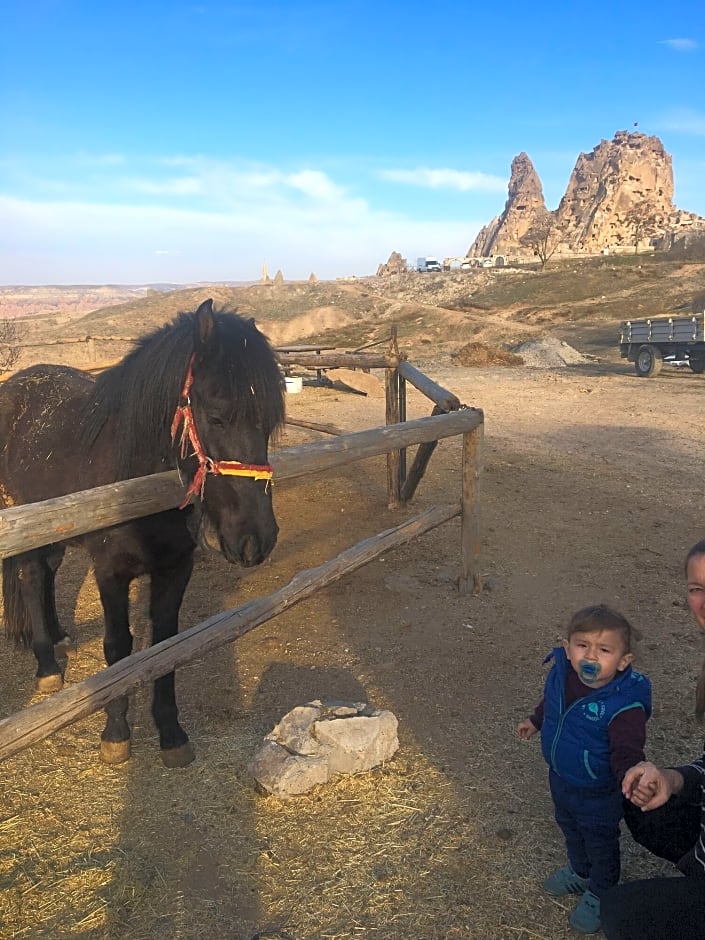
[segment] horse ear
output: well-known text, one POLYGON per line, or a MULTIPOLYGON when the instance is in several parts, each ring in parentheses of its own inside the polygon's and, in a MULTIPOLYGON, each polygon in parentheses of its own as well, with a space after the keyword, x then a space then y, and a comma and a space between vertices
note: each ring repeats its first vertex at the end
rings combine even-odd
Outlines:
POLYGON ((200 305, 196 311, 196 329, 198 342, 201 347, 205 347, 214 331, 215 327, 215 323, 213 311, 213 299, 207 299, 200 305))

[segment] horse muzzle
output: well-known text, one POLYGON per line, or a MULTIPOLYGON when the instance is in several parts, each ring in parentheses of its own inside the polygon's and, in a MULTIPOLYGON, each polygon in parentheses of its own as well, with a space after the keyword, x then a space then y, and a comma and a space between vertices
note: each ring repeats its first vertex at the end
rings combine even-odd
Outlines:
POLYGON ((270 533, 264 533, 260 534, 252 532, 243 533, 235 540, 230 540, 204 515, 200 529, 199 538, 200 545, 204 548, 222 554, 230 564, 238 564, 245 568, 253 567, 259 565, 270 555, 276 544, 279 528, 275 522, 270 533))

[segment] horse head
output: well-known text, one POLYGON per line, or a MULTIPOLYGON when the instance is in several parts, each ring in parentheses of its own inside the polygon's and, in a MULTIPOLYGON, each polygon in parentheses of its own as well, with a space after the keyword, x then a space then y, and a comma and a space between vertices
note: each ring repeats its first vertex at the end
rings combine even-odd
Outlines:
POLYGON ((251 321, 232 314, 214 312, 211 300, 201 304, 194 316, 194 347, 175 425, 181 424, 182 443, 186 435, 191 445, 184 466, 191 480, 189 495, 197 497, 196 517, 200 519, 200 538, 207 546, 220 551, 230 563, 237 562, 246 567, 260 564, 276 545, 278 530, 272 503, 271 468, 268 461, 269 440, 284 424, 283 380, 275 354, 266 338, 251 321))

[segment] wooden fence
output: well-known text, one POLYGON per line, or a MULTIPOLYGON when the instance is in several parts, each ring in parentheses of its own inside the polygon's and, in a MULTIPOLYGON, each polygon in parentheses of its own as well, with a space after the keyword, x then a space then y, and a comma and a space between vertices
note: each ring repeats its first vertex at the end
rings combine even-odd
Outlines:
MULTIPOLYGON (((484 418, 482 410, 461 406, 457 399, 393 353, 383 358, 386 371, 387 425, 359 432, 337 435, 332 439, 285 449, 271 455, 276 480, 284 481, 387 453, 388 503, 393 507, 409 501, 439 440, 462 434, 461 498, 449 505, 437 507, 355 545, 317 568, 300 572, 283 588, 267 596, 219 614, 175 636, 127 658, 21 712, 0 721, 0 761, 106 705, 109 701, 199 656, 232 641, 389 550, 459 516, 461 521, 459 587, 460 593, 480 592, 480 480, 482 467, 484 418), (434 403, 432 416, 406 422, 405 382, 409 381, 434 403), (419 445, 411 472, 405 473, 406 447, 419 445)), ((0 558, 178 506, 185 491, 176 471, 116 483, 32 504, 13 507, 0 512, 0 558)), ((330 367, 341 360, 339 356, 316 355, 315 366, 330 367)), ((357 364, 364 368, 381 357, 368 355, 357 364)))

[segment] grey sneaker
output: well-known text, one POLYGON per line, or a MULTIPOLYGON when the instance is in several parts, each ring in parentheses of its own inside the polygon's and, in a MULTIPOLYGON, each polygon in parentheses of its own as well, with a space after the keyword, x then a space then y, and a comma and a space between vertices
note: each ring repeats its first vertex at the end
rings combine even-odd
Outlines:
POLYGON ((588 889, 589 879, 577 875, 570 865, 556 871, 545 880, 542 885, 543 889, 551 896, 558 897, 573 894, 582 894, 588 889))
POLYGON ((600 902, 599 898, 588 889, 583 895, 579 903, 569 918, 569 923, 574 929, 583 934, 591 934, 595 933, 601 929, 600 902))

